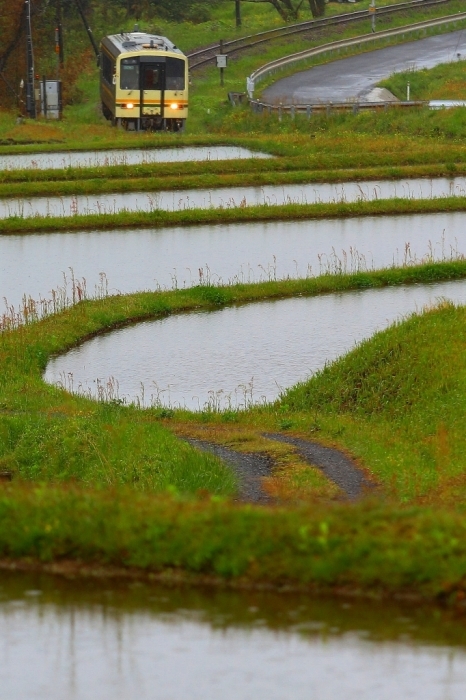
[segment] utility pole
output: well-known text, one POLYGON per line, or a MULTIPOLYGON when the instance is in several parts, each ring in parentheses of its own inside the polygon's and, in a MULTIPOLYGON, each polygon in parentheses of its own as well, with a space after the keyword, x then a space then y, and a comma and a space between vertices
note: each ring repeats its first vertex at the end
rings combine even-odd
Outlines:
POLYGON ((56 0, 56 19, 55 42, 55 50, 57 54, 59 68, 63 69, 64 63, 64 53, 63 36, 62 13, 62 4, 61 0, 56 0))
POLYGON ((83 23, 97 58, 99 61, 99 54, 100 56, 99 48, 95 40, 91 29, 86 19, 80 0, 75 0, 75 3, 83 23))
POLYGON ((26 93, 26 109, 27 113, 30 118, 36 118, 35 91, 35 87, 34 82, 35 78, 33 49, 32 38, 31 15, 31 0, 25 0, 25 4, 27 47, 27 70, 26 93))
POLYGON ((236 26, 237 28, 241 27, 242 23, 241 18, 241 0, 235 0, 235 8, 236 26))

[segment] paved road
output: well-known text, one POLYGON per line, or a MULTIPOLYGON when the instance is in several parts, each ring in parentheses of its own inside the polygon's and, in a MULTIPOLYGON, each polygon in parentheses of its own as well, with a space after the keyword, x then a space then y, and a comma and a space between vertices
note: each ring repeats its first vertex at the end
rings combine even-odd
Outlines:
POLYGON ((396 72, 412 69, 430 68, 436 65, 461 58, 466 60, 466 30, 437 36, 373 51, 339 60, 304 71, 278 81, 264 91, 262 95, 264 101, 272 103, 297 104, 315 104, 321 102, 341 102, 357 98, 361 100, 383 79, 396 72))

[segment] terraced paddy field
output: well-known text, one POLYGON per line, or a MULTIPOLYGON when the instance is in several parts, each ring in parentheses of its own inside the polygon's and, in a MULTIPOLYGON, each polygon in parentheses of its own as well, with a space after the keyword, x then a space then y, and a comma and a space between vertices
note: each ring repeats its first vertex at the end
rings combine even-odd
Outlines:
MULTIPOLYGON (((0 296, 5 297, 0 324, 0 612, 10 633, 1 650, 0 681, 10 694, 31 692, 30 675, 19 673, 18 660, 27 655, 47 698, 71 693, 84 699, 98 681, 102 697, 164 696, 165 688, 206 697, 251 691, 259 697, 284 697, 282 678, 290 679, 293 696, 354 697, 462 697, 464 689, 465 518, 465 298, 463 146, 452 137, 445 138, 359 135, 362 119, 353 120, 354 132, 337 137, 344 118, 302 135, 303 123, 247 138, 243 145, 276 157, 212 162, 199 180, 202 163, 170 164, 156 183, 141 164, 142 196, 173 197, 174 190, 195 197, 200 189, 254 185, 314 187, 326 181, 330 200, 244 206, 232 190, 229 207, 160 212, 157 208, 112 222, 106 213, 26 218, 20 214, 3 220, 0 241, 0 296), (81 355, 91 347, 104 362, 102 371, 81 355), (424 176, 445 178, 438 198, 424 176), (414 200, 408 175, 427 187, 414 200), (381 200, 376 178, 397 195, 381 200), (88 373, 83 377, 67 362, 74 355, 88 373), (334 182, 353 183, 355 170, 361 183, 337 190, 334 182), (195 386, 184 383, 187 368, 194 369, 195 386), (343 201, 349 187, 361 201, 343 201)), ((63 170, 1 173, 2 198, 43 196, 70 195, 117 192, 136 186, 126 164, 63 170)), ((419 130, 454 118, 426 116, 419 130)), ((239 110, 234 117, 241 131, 251 118, 239 110)), ((273 129, 266 119, 255 130, 273 129)), ((225 133, 234 118, 226 116, 225 133)))
POLYGON ((14 198, 0 199, 0 218, 9 218, 66 217, 137 212, 151 212, 164 211, 175 212, 192 209, 219 209, 240 207, 326 204, 339 203, 366 202, 391 199, 405 199, 409 200, 446 198, 466 196, 466 179, 462 178, 415 179, 403 181, 370 181, 353 183, 349 182, 332 185, 316 183, 308 185, 291 185, 187 190, 176 190, 172 192, 134 192, 127 194, 117 193, 52 197, 36 197, 25 200, 14 198))
POLYGON ((91 230, 20 235, 7 233, 0 237, 0 285, 8 306, 19 307, 25 292, 34 299, 49 298, 53 289, 67 289, 68 296, 72 294, 72 278, 78 279, 91 295, 98 287, 110 294, 193 286, 203 282, 211 284, 246 283, 313 276, 319 274, 357 272, 391 266, 413 265, 424 260, 439 261, 457 258, 466 252, 464 241, 465 214, 461 212, 306 220, 224 223, 213 225, 91 230), (14 274, 10 274, 12 260, 17 261, 14 274))

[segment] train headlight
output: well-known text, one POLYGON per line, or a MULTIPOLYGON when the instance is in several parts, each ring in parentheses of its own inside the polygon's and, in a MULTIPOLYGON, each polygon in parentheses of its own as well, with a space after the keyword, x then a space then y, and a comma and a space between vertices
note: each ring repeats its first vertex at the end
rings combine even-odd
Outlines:
POLYGON ((132 103, 127 103, 126 106, 127 109, 132 109, 134 108, 134 104, 132 103))
POLYGON ((177 103, 172 103, 170 106, 171 109, 176 110, 180 107, 179 106, 177 103))

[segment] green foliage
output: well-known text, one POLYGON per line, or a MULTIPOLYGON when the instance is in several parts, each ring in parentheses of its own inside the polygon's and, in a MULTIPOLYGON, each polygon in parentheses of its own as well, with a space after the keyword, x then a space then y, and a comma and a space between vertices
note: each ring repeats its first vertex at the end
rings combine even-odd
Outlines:
POLYGON ((286 392, 282 399, 293 410, 331 419, 334 433, 336 424, 346 430, 339 440, 368 464, 376 477, 394 497, 406 501, 417 500, 455 505, 464 503, 466 495, 464 476, 466 472, 464 426, 466 415, 466 363, 464 351, 466 340, 466 309, 442 302, 437 307, 398 323, 362 343, 346 356, 327 366, 308 381, 300 384, 286 392))
MULTIPOLYGON (((157 210, 153 212, 124 212, 113 214, 79 215, 68 217, 37 216, 30 218, 16 216, 8 217, 2 221, 2 233, 28 233, 42 231, 75 231, 132 227, 161 227, 181 225, 193 225, 251 221, 270 221, 333 218, 356 216, 461 211, 466 210, 466 198, 457 196, 426 200, 410 200, 400 199, 361 201, 350 203, 310 204, 262 205, 225 209, 188 209, 175 212, 157 210)), ((209 295, 214 303, 218 303, 217 292, 200 287, 199 295, 209 295)), ((360 287, 365 287, 365 277, 361 276, 359 282, 360 287)))
POLYGON ((110 493, 40 487, 30 488, 3 488, 0 493, 0 558, 31 558, 44 562, 61 559, 96 562, 123 567, 135 567, 150 572, 171 569, 229 580, 240 577, 241 583, 310 587, 315 590, 346 586, 363 591, 393 593, 404 591, 422 598, 453 601, 463 593, 466 573, 466 527, 463 515, 417 508, 404 509, 372 503, 350 508, 344 506, 285 509, 238 507, 213 499, 197 504, 168 496, 156 498, 123 490, 110 493))
POLYGON ((42 482, 66 482, 70 480, 99 487, 118 485, 130 485, 139 490, 148 491, 162 491, 171 486, 183 493, 195 493, 199 488, 214 493, 232 493, 235 485, 231 473, 210 455, 199 454, 187 444, 176 439, 165 429, 154 421, 140 420, 134 411, 110 404, 90 411, 85 415, 27 415, 0 416, 0 464, 6 463, 17 478, 42 482))
POLYGON ((466 99, 465 59, 462 59, 439 65, 430 69, 413 70, 397 73, 380 84, 391 91, 401 100, 406 100, 407 86, 409 81, 411 99, 418 100, 449 99, 453 100, 457 99, 462 100, 466 99))

